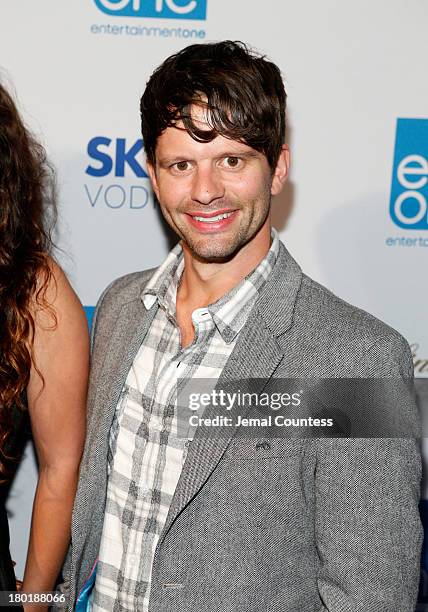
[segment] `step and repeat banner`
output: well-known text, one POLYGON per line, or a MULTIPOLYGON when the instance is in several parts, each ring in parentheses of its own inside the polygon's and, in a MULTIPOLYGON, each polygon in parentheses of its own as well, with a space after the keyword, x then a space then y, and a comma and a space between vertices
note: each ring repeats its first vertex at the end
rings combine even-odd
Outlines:
MULTIPOLYGON (((420 388, 428 374, 427 282, 428 244, 428 82, 426 76, 428 4, 422 0, 368 0, 352 1, 233 0, 2 0, 0 10, 0 80, 15 94, 26 122, 45 145, 58 174, 60 213, 57 241, 61 249, 58 255, 91 319, 99 295, 115 276, 158 265, 171 247, 152 194, 146 170, 139 123, 139 99, 152 70, 168 56, 188 44, 227 39, 243 40, 280 65, 288 94, 288 133, 292 156, 291 176, 284 193, 273 202, 273 218, 281 237, 304 271, 346 300, 369 311, 400 331, 410 342, 420 388)), ((29 447, 9 499, 12 546, 18 576, 22 576, 36 475, 33 450, 29 447)), ((420 611, 428 607, 428 581, 422 569, 420 611)), ((422 501, 421 514, 428 513, 422 501)))

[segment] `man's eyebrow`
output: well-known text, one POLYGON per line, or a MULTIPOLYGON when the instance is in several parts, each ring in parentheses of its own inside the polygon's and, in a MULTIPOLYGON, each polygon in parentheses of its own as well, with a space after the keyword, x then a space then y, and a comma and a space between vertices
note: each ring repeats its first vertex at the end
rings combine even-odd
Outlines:
POLYGON ((181 161, 191 161, 191 159, 187 157, 183 156, 175 156, 173 157, 167 157, 157 158, 157 163, 162 167, 166 167, 175 163, 177 163, 181 161))
POLYGON ((232 157, 247 158, 253 158, 258 157, 261 155, 258 151, 254 150, 236 151, 227 150, 223 152, 216 156, 216 158, 232 157))
MULTIPOLYGON (((247 159, 256 158, 261 156, 261 153, 255 150, 236 151, 230 150, 226 150, 221 152, 214 156, 214 159, 220 159, 230 157, 235 157, 247 159)), ((183 156, 178 155, 174 156, 168 157, 167 156, 157 159, 158 164, 162 167, 167 167, 181 161, 194 161, 192 157, 183 155, 183 156)))

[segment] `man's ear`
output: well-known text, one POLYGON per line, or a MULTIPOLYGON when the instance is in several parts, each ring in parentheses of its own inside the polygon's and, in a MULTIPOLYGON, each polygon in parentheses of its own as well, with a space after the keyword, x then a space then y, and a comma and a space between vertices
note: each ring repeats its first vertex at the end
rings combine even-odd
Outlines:
POLYGON ((159 191, 157 179, 156 174, 156 170, 153 164, 148 159, 146 163, 147 170, 152 186, 152 187, 157 199, 159 199, 159 191))
POLYGON ((287 178, 289 169, 290 161, 290 153, 288 145, 283 144, 281 150, 272 179, 271 192, 272 195, 278 195, 282 190, 287 178))

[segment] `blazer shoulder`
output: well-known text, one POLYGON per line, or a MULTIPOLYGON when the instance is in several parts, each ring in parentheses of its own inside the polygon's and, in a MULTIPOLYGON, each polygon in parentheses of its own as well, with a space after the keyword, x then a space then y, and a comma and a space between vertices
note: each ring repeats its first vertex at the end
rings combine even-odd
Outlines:
POLYGON ((389 373, 394 370, 409 376, 413 373, 412 355, 408 342, 397 330, 366 311, 347 302, 319 283, 303 274, 301 286, 295 309, 295 320, 297 327, 311 329, 311 336, 316 338, 317 343, 336 352, 340 352, 343 359, 347 354, 351 360, 362 359, 362 367, 366 358, 379 374, 384 370, 389 373))
POLYGON ((91 334, 91 348, 93 347, 95 336, 101 321, 105 321, 108 327, 108 320, 114 320, 121 310, 123 305, 138 299, 145 286, 157 268, 153 268, 144 271, 140 271, 127 274, 114 280, 108 285, 99 298, 93 318, 91 334))
POLYGON ((98 302, 98 306, 102 304, 107 305, 122 305, 139 297, 145 286, 156 270, 156 268, 130 273, 116 279, 111 282, 103 292, 98 302))

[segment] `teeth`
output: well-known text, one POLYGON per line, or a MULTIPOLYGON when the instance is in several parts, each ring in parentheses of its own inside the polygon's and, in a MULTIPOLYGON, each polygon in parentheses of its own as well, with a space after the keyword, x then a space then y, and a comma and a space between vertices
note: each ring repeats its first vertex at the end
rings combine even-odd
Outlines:
POLYGON ((232 212, 228 212, 230 213, 226 213, 218 215, 214 217, 206 218, 208 217, 193 216, 194 219, 201 222, 209 223, 213 223, 229 217, 232 215, 232 212))

